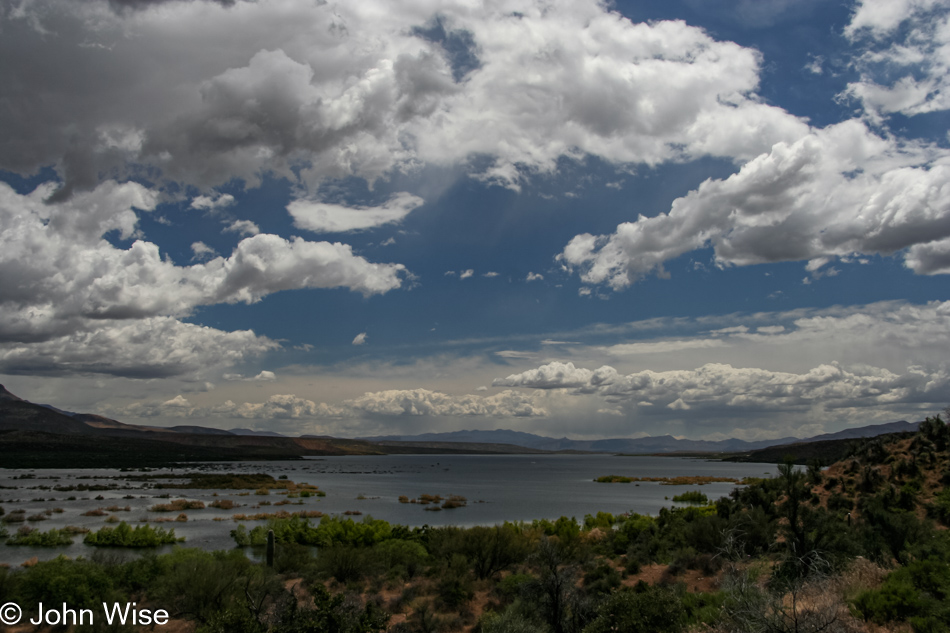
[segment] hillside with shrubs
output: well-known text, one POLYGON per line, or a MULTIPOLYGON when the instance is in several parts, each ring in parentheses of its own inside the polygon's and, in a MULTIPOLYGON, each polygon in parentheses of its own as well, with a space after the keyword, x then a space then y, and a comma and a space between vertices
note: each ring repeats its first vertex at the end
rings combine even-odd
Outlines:
POLYGON ((926 633, 950 630, 950 427, 938 416, 927 419, 916 433, 881 437, 859 444, 850 456, 829 466, 781 464, 777 477, 744 482, 727 497, 710 502, 702 494, 688 494, 691 505, 664 509, 656 516, 607 514, 481 527, 408 528, 379 520, 338 517, 274 519, 250 530, 241 524, 231 533, 239 549, 213 553, 183 548, 126 562, 101 553, 88 560, 58 559, 24 568, 0 569, 0 603, 69 603, 71 607, 96 606, 104 600, 132 600, 171 612, 182 630, 203 633, 336 633, 473 631, 477 633, 737 632, 816 633, 900 631, 926 633), (249 559, 245 551, 259 554, 270 530, 276 543, 272 567, 249 559))

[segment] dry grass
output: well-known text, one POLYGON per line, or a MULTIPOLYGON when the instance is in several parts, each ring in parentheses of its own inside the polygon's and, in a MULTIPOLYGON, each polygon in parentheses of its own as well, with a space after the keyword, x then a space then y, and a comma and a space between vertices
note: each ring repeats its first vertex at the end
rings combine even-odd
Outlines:
POLYGON ((295 512, 279 511, 272 513, 242 514, 234 514, 231 518, 235 521, 252 521, 274 519, 288 519, 293 517, 308 518, 319 518, 323 516, 322 512, 314 510, 309 511, 299 511, 295 512))
POLYGON ((156 504, 150 507, 148 511, 157 512, 181 512, 185 510, 195 510, 205 508, 205 504, 197 500, 177 499, 165 504, 156 504))

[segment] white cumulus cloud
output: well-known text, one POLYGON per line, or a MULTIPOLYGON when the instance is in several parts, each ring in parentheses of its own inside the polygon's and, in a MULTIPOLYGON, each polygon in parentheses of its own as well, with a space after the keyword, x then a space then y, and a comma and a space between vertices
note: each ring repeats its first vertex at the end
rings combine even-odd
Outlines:
POLYGON ((567 266, 578 269, 584 282, 623 288, 652 272, 665 277, 664 262, 710 244, 720 265, 740 265, 784 261, 808 260, 812 272, 838 257, 846 257, 856 253, 890 255, 903 252, 905 264, 919 274, 935 274, 945 270, 950 225, 950 153, 940 149, 882 138, 854 120, 811 132, 794 143, 779 143, 742 167, 738 173, 722 180, 709 179, 687 195, 675 200, 669 212, 620 224, 612 235, 585 234, 574 237, 559 256, 567 266))
MULTIPOLYGON (((400 287, 403 265, 376 264, 354 254, 348 245, 260 234, 241 240, 229 257, 218 256, 189 266, 178 266, 138 233, 138 214, 155 209, 157 195, 139 184, 105 181, 91 191, 77 193, 64 202, 46 201, 54 187, 46 184, 23 196, 0 182, 0 304, 0 362, 9 371, 63 371, 169 375, 199 370, 203 359, 212 367, 277 346, 271 341, 248 332, 227 333, 177 322, 173 317, 186 316, 197 306, 221 303, 254 302, 271 293, 286 289, 346 287, 368 296, 400 287), (102 238, 113 230, 121 240, 132 241, 127 247, 116 246, 102 238), (195 353, 190 359, 186 351, 193 342, 195 353)), ((204 258, 214 255, 207 246, 197 242, 193 252, 204 258)))
POLYGON ((297 227, 316 232, 328 233, 333 232, 346 232, 371 228, 400 221, 413 210, 425 203, 423 199, 405 192, 401 192, 394 195, 382 205, 374 207, 357 207, 300 199, 292 201, 287 207, 297 227))
POLYGON ((782 372, 750 367, 738 368, 727 364, 709 363, 693 370, 644 371, 623 375, 608 365, 594 370, 574 367, 572 363, 553 362, 538 368, 494 380, 493 386, 545 389, 566 388, 578 394, 596 394, 611 400, 638 402, 642 401, 676 410, 700 407, 729 407, 759 410, 822 407, 869 407, 899 403, 940 403, 950 398, 950 375, 942 370, 928 372, 913 366, 901 374, 869 366, 844 367, 836 363, 823 364, 803 373, 782 372))
POLYGON ((361 413, 389 416, 454 416, 531 417, 545 416, 548 414, 547 410, 537 404, 537 400, 530 395, 508 390, 489 396, 466 395, 456 396, 424 389, 412 390, 389 390, 364 394, 357 398, 345 401, 346 406, 361 413))
MULTIPOLYGON (((0 111, 0 168, 27 174, 55 164, 67 181, 60 197, 94 185, 102 173, 133 173, 142 165, 157 177, 209 191, 239 178, 254 187, 267 172, 303 183, 311 194, 327 179, 354 176, 370 180, 423 165, 469 165, 473 155, 491 159, 475 176, 514 187, 530 172, 556 170, 558 158, 594 155, 612 163, 656 164, 710 155, 747 160, 776 142, 801 137, 805 123, 756 97, 762 60, 758 51, 712 38, 706 31, 675 20, 635 24, 596 0, 513 0, 504 6, 413 0, 396 5, 380 1, 334 4, 276 0, 232 3, 164 2, 132 11, 112 11, 109 3, 36 0, 1 16, 0 73, 8 79, 3 97, 10 106, 0 111), (435 21, 466 50, 452 51, 428 34, 435 21), (153 64, 162 59, 161 82, 154 79, 153 64)), ((225 199, 204 194, 196 204, 207 209, 225 199)))

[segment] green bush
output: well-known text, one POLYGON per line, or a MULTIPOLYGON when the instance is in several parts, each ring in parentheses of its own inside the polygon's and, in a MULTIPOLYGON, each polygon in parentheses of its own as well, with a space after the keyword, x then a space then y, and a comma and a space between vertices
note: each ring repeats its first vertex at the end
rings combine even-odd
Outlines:
POLYGON ((505 601, 510 602, 514 600, 522 593, 522 587, 527 583, 532 581, 534 577, 529 574, 512 574, 505 577, 495 585, 495 593, 505 601))
POLYGON ((607 561, 602 561, 585 574, 583 584, 588 594, 595 595, 606 595, 621 585, 621 577, 619 572, 607 561))
POLYGON ((360 580, 374 569, 374 561, 365 549, 344 545, 339 545, 321 549, 318 554, 315 566, 316 570, 324 577, 331 577, 344 584, 360 580))
POLYGON ((474 595, 470 578, 467 559, 462 554, 457 554, 441 569, 436 586, 439 598, 446 608, 455 610, 470 601, 474 595))
POLYGON ((480 622, 481 633, 545 633, 546 629, 541 625, 534 622, 525 615, 524 610, 520 604, 513 604, 500 613, 489 612, 484 615, 480 622))
POLYGON ((60 556, 53 560, 40 562, 18 573, 18 592, 22 602, 33 605, 43 602, 47 604, 60 604, 64 602, 74 609, 87 608, 100 609, 102 602, 116 597, 116 590, 112 577, 103 566, 82 559, 72 560, 60 556))
POLYGON ((314 562, 313 551, 311 547, 294 543, 283 543, 275 547, 274 567, 275 571, 282 574, 299 572, 310 566, 314 562))
POLYGON ((909 621, 915 631, 946 631, 950 618, 950 565, 944 560, 930 558, 914 561, 890 574, 880 589, 865 591, 855 599, 852 606, 855 613, 866 621, 882 624, 898 621, 909 621))
MULTIPOLYGON (((363 603, 357 600, 349 599, 342 595, 331 595, 323 586, 318 584, 310 588, 314 606, 310 608, 301 608, 293 595, 281 603, 275 614, 275 622, 269 633, 307 633, 311 632, 346 633, 376 633, 386 629, 390 616, 372 602, 363 603)), ((219 633, 235 633, 234 628, 221 628, 219 633)))
POLYGON ((612 530, 613 524, 619 519, 609 513, 600 511, 595 515, 585 515, 584 524, 584 530, 591 530, 597 528, 606 531, 612 530))
POLYGON ((224 552, 207 552, 197 549, 176 548, 172 553, 157 558, 158 572, 149 591, 149 596, 168 606, 169 612, 177 612, 205 623, 211 622, 214 616, 227 610, 245 608, 250 598, 269 593, 278 594, 281 588, 278 578, 267 568, 253 563, 239 550, 224 552))
POLYGON ((829 497, 827 504, 828 509, 833 512, 850 512, 854 506, 853 500, 841 494, 836 492, 829 497))
POLYGON ((409 578, 415 577, 422 569, 428 558, 428 552, 420 543, 399 539, 391 539, 378 544, 373 547, 371 556, 388 570, 398 568, 405 571, 409 578))
POLYGON ((95 546, 128 547, 134 548, 145 547, 156 547, 162 545, 178 543, 185 540, 175 536, 174 529, 166 530, 162 528, 154 528, 148 525, 142 525, 132 528, 126 522, 122 522, 114 528, 106 526, 95 532, 89 532, 84 538, 84 544, 95 546))
POLYGON ((945 489, 936 495, 932 503, 928 509, 928 514, 936 519, 946 526, 950 526, 950 489, 945 489))
POLYGON ((631 590, 622 590, 613 594, 599 610, 597 617, 584 629, 584 633, 607 633, 619 631, 648 631, 652 633, 676 633, 682 630, 686 615, 683 605, 672 589, 657 587, 643 587, 641 591, 631 590))
POLYGON ((355 521, 350 518, 323 516, 318 525, 313 525, 308 518, 297 517, 269 519, 266 525, 257 526, 248 532, 243 525, 231 531, 231 536, 239 546, 265 546, 268 531, 273 529, 276 543, 294 543, 322 547, 341 545, 368 547, 395 537, 394 528, 388 522, 367 516, 361 521, 355 521))
POLYGON ((525 559, 529 551, 529 547, 526 537, 511 524, 488 527, 481 526, 471 527, 461 532, 459 550, 468 560, 471 568, 477 578, 482 579, 488 578, 525 559))
POLYGON ((699 491, 688 491, 673 497, 672 501, 680 503, 686 503, 696 505, 705 505, 709 503, 708 497, 703 493, 699 491))

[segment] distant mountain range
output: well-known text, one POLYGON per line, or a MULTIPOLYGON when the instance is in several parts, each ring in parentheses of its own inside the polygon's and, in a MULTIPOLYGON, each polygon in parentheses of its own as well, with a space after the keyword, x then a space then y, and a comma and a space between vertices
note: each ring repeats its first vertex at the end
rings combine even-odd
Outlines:
POLYGON ((853 439, 916 430, 918 424, 904 421, 860 427, 804 439, 790 437, 752 442, 735 439, 712 441, 679 439, 669 436, 591 440, 559 439, 510 430, 481 431, 477 430, 415 435, 396 435, 346 439, 318 436, 288 437, 272 431, 257 431, 241 428, 227 430, 191 425, 164 427, 132 425, 98 415, 69 412, 46 404, 35 404, 12 394, 0 384, 0 467, 44 467, 69 464, 87 466, 119 463, 140 466, 149 463, 251 459, 287 459, 317 455, 409 453, 507 453, 586 452, 652 454, 661 453, 747 453, 772 447, 835 440, 853 439))
POLYGON ((807 438, 786 437, 772 440, 748 441, 733 439, 714 441, 678 439, 668 435, 638 438, 618 438, 595 440, 572 440, 565 437, 557 439, 523 432, 502 429, 490 431, 471 430, 413 435, 398 435, 363 437, 359 439, 376 443, 409 442, 434 442, 510 444, 543 451, 572 451, 622 453, 710 452, 719 453, 745 452, 774 446, 832 440, 865 438, 890 433, 915 431, 920 422, 899 421, 885 424, 870 425, 807 438))

